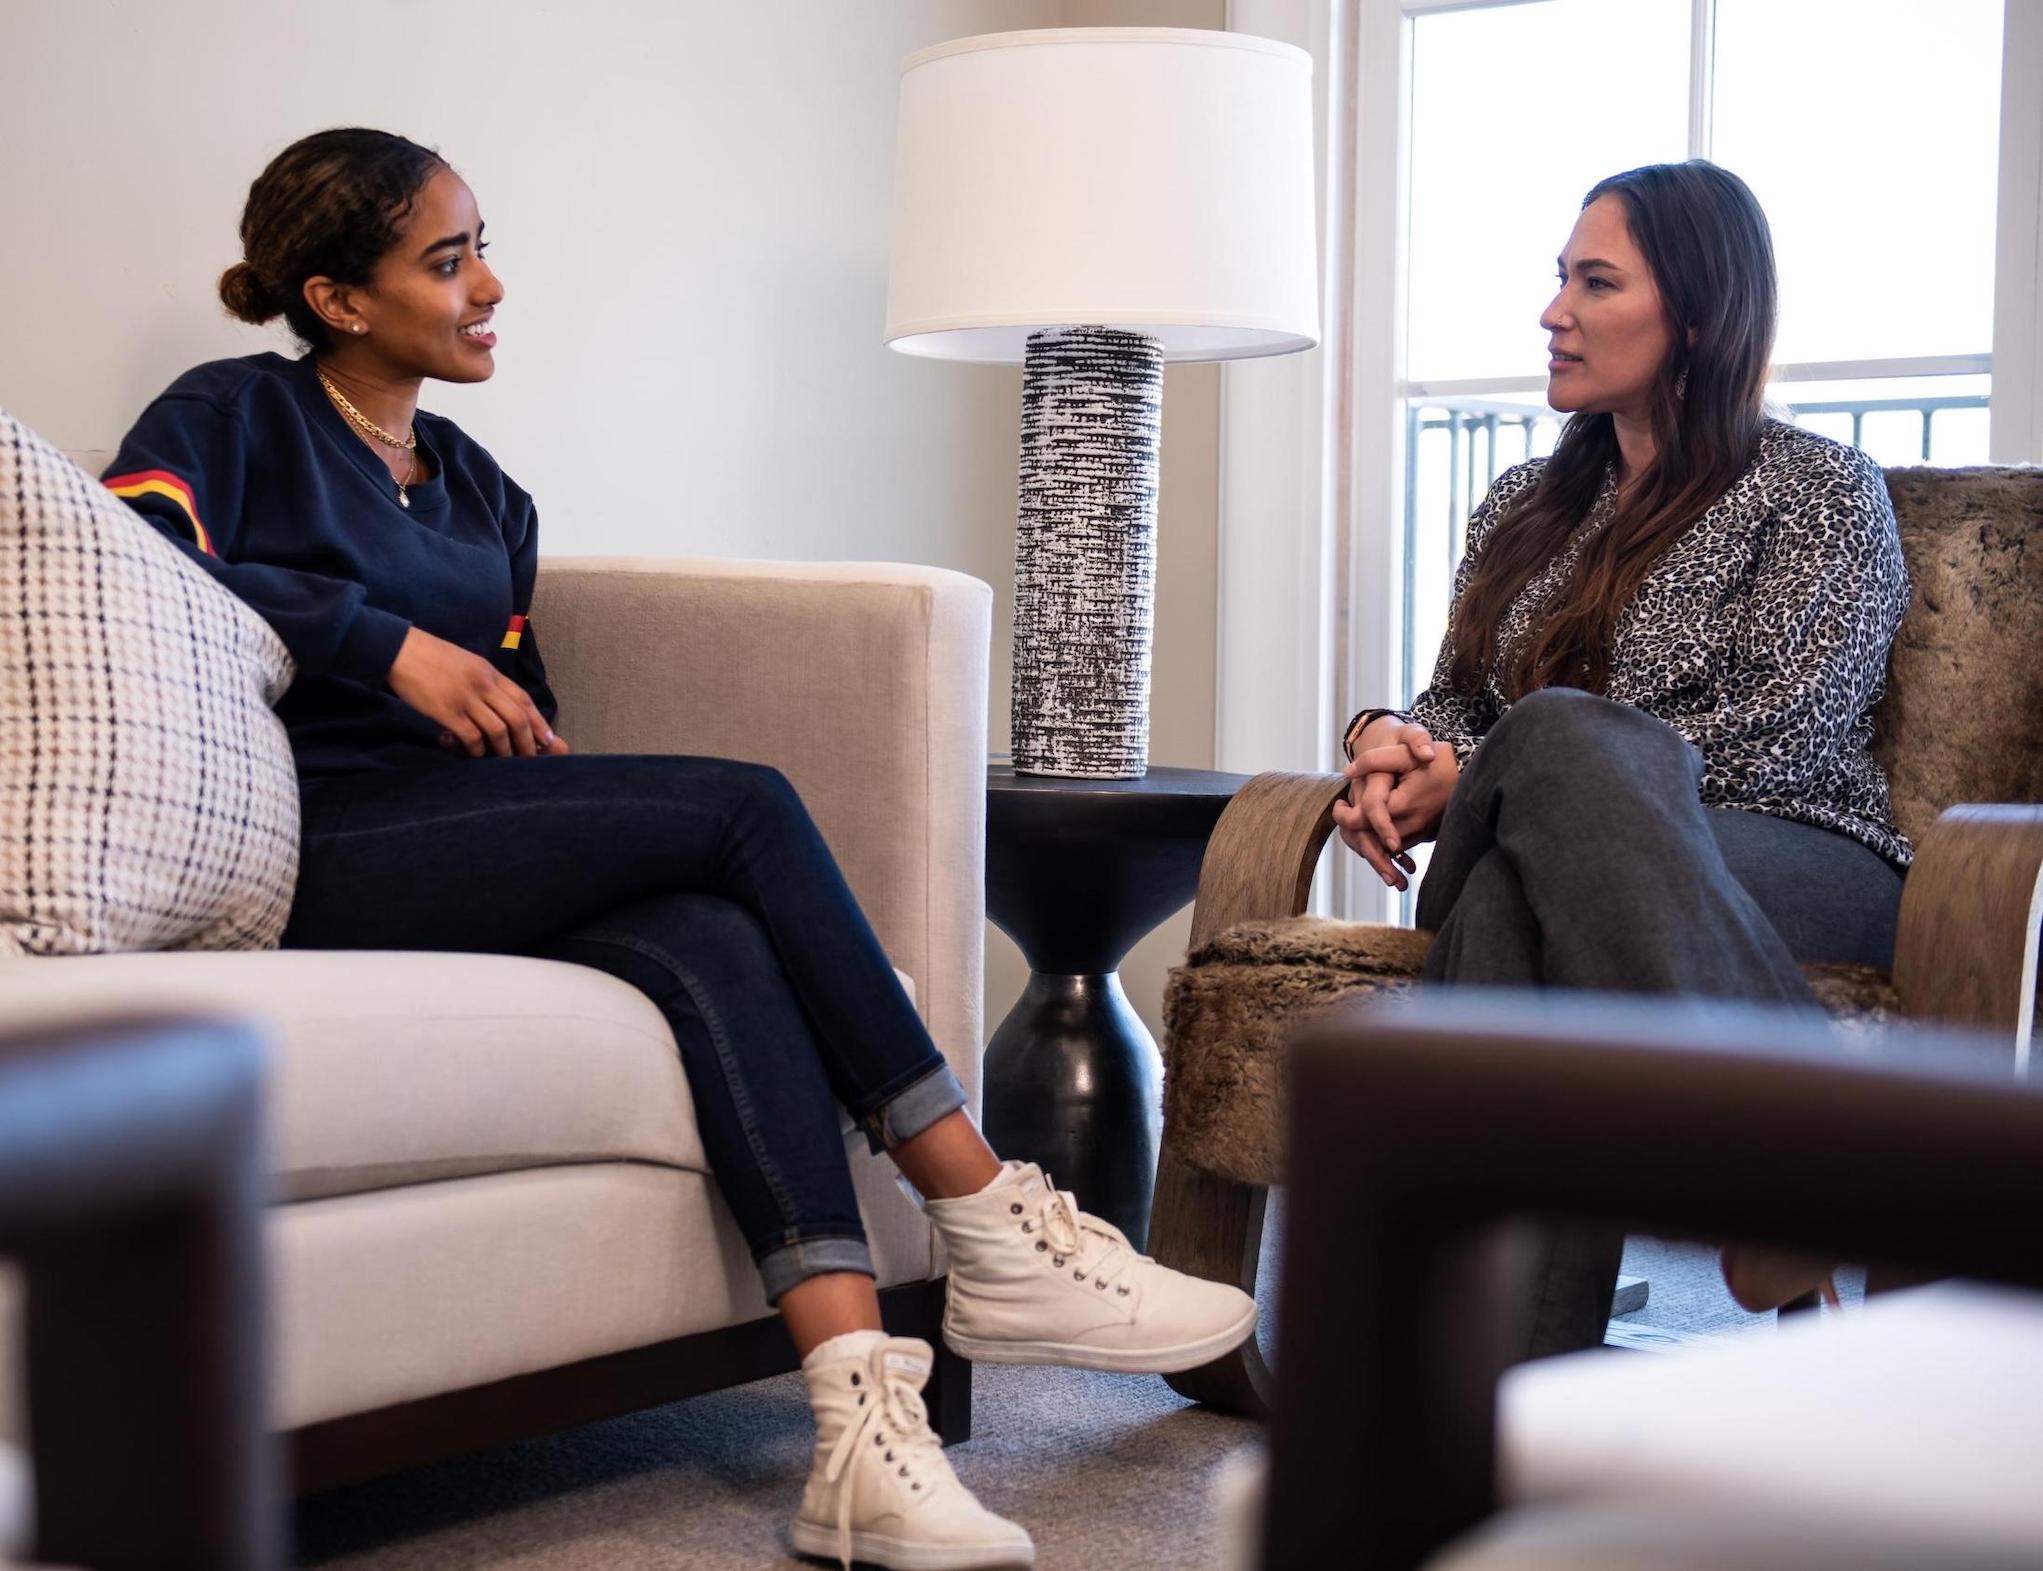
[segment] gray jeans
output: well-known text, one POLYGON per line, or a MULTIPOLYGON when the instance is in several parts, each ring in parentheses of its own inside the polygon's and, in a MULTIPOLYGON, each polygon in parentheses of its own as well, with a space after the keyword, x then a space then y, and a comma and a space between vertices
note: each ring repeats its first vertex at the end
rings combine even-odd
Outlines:
MULTIPOLYGON (((1666 724, 1643 711, 1576 690, 1558 688, 1532 693, 1512 706, 1489 732, 1455 787, 1417 903, 1417 922, 1438 934, 1423 971, 1428 982, 1488 986, 1546 986, 1723 997, 1815 1006, 1797 962, 1891 963, 1903 876, 1892 864, 1855 839, 1821 828, 1743 810, 1700 805, 1700 754, 1666 724)), ((1622 1253, 1622 1236, 1604 1229, 1552 1228, 1527 1342, 1531 1357, 1600 1344, 1622 1253)))

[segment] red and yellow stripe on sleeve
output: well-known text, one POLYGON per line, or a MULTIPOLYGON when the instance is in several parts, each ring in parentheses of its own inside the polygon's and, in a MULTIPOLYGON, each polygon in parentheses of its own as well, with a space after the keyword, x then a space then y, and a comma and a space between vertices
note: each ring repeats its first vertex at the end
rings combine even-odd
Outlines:
POLYGON ((520 615, 512 615, 509 620, 507 629, 499 648, 514 650, 520 648, 524 631, 528 624, 528 618, 520 615))
POLYGON ((152 494, 167 497, 183 511, 192 526, 197 546, 204 554, 217 556, 207 531, 200 520, 191 488, 185 481, 169 471, 152 469, 106 477, 103 482, 113 495, 124 498, 134 498, 152 494))

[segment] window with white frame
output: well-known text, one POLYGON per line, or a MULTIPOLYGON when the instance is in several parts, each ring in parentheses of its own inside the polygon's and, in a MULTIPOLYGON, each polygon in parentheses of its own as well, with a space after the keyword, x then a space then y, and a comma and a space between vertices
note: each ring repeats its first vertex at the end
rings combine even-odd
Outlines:
MULTIPOLYGON (((1537 321, 1581 197, 1598 178, 1642 162, 1709 155, 1750 182, 1772 222, 1783 296, 1773 405, 1890 463, 1931 462, 2043 462, 2043 0, 1227 0, 1228 26, 1293 42, 1313 54, 1323 136, 1326 344, 1316 354, 1229 366, 1223 380, 1216 756, 1223 769, 1320 768, 1337 759, 1340 723, 1358 707, 1405 701, 1431 674, 1466 518, 1494 472, 1554 441, 1537 321)), ((1313 884, 1315 911, 1394 920, 1400 903, 1345 852, 1313 884)))
POLYGON ((1767 213, 1774 237, 1782 298, 1770 404, 1791 419, 1861 446, 1883 464, 1985 462, 1991 393, 2004 6, 2033 0, 1404 0, 1403 146, 1405 159, 1403 361, 1395 392, 1402 430, 1402 606, 1375 608, 1402 630, 1392 661, 1406 698, 1430 679, 1469 511, 1503 467, 1551 449, 1562 420, 1545 403, 1545 334, 1536 320, 1555 289, 1554 265, 1584 193, 1602 177, 1639 164, 1707 156, 1745 178, 1767 213))

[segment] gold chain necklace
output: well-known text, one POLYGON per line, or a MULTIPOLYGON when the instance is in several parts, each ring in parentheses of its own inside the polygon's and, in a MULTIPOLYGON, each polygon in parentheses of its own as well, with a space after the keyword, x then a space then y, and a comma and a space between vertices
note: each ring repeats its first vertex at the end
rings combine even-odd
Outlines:
POLYGON ((409 508, 407 488, 415 479, 417 470, 415 426, 409 427, 402 438, 394 436, 366 417, 327 376, 323 369, 315 365, 315 374, 331 402, 359 433, 372 440, 406 452, 408 456, 407 472, 404 479, 395 481, 398 501, 402 507, 409 508))

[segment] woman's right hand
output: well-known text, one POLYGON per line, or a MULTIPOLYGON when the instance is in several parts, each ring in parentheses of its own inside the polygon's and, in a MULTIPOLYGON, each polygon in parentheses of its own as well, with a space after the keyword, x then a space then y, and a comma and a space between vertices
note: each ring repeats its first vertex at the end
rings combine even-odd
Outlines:
POLYGON ((409 706, 439 723, 453 737, 453 744, 471 756, 526 756, 564 750, 524 689, 500 673, 489 661, 414 626, 408 633, 387 676, 390 689, 409 706))

